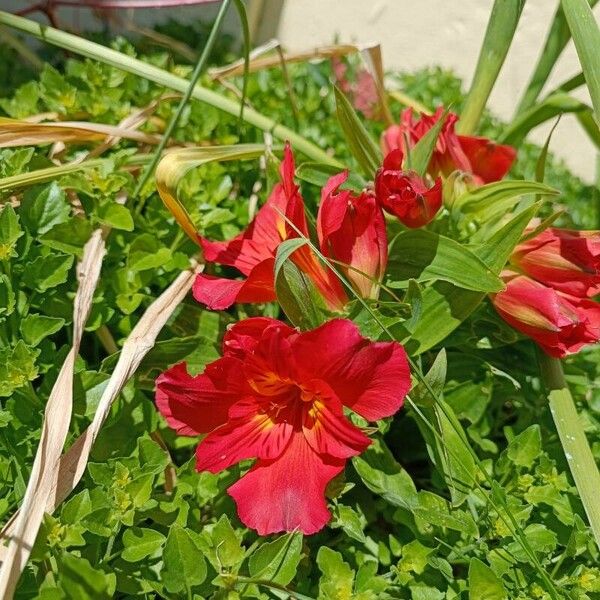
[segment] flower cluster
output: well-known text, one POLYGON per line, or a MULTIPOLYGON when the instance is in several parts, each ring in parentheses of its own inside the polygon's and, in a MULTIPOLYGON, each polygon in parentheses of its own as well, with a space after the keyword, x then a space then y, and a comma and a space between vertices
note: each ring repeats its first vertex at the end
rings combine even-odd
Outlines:
POLYGON ((600 294, 600 231, 583 231, 549 228, 532 238, 518 245, 513 252, 510 266, 502 273, 507 288, 493 297, 493 304, 502 318, 512 326, 533 339, 551 356, 560 357, 579 351, 582 347, 600 340, 600 304, 588 298, 600 294))
MULTIPOLYGON (((330 519, 325 497, 328 483, 343 471, 346 461, 366 449, 371 442, 358 417, 370 422, 394 415, 401 408, 411 382, 407 356, 399 342, 374 342, 362 337, 356 325, 346 318, 335 318, 310 331, 299 331, 273 318, 257 317, 240 321, 229 328, 223 339, 222 356, 197 376, 190 375, 184 362, 171 367, 156 380, 156 404, 170 426, 182 435, 204 435, 196 452, 197 470, 216 473, 242 461, 255 460, 251 468, 227 491, 236 503, 241 521, 261 534, 297 530, 310 534, 320 530, 330 519)), ((300 244, 288 257, 311 283, 329 312, 343 315, 352 294, 364 299, 378 299, 388 260, 388 242, 384 211, 409 228, 424 227, 436 217, 443 205, 443 180, 454 172, 465 173, 475 186, 498 180, 507 173, 515 157, 515 150, 483 138, 456 135, 454 128, 458 116, 438 109, 434 115, 415 118, 411 110, 403 111, 400 123, 389 128, 381 137, 385 156, 372 186, 357 193, 345 188, 347 171, 331 177, 323 187, 316 219, 315 244, 300 244), (444 123, 424 175, 408 169, 411 150, 442 117, 444 123)), ((507 322, 534 339, 549 353, 560 357, 600 338, 600 305, 589 299, 600 291, 600 232, 582 232, 548 229, 517 246, 504 276, 506 288, 492 297, 495 308, 507 322)), ((295 180, 295 164, 290 145, 285 146, 279 182, 246 230, 230 241, 214 241, 197 236, 206 262, 236 268, 244 278, 232 279, 202 273, 193 286, 194 299, 211 309, 224 310, 236 303, 262 303, 276 300, 274 267, 279 246, 287 240, 311 237, 304 201, 295 180)))

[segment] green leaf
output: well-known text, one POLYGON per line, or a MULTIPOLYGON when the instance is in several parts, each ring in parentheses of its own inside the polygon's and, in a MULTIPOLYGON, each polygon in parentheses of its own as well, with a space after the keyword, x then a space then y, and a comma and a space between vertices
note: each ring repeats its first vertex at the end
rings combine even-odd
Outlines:
POLYGON ((468 579, 469 589, 469 600, 506 600, 508 596, 502 582, 490 568, 477 558, 472 558, 469 565, 468 579))
POLYGON ((21 321, 20 328, 24 341, 31 346, 36 346, 46 337, 59 331, 66 321, 61 318, 45 316, 38 314, 30 314, 21 321))
POLYGON ((100 222, 113 228, 128 231, 133 231, 134 227, 134 223, 133 218, 129 209, 123 205, 112 202, 108 202, 98 207, 97 217, 100 222))
POLYGON ((222 566, 228 568, 237 566, 243 561, 245 554, 237 535, 230 522, 227 515, 222 515, 218 522, 214 526, 211 532, 212 537, 215 544, 215 550, 218 563, 222 566))
POLYGON ((421 490, 418 495, 418 500, 419 504, 413 509, 413 514, 425 524, 428 526, 433 525, 442 528, 461 532, 474 537, 478 535, 477 525, 472 516, 468 511, 455 509, 451 510, 448 502, 443 498, 433 493, 426 490, 421 490))
POLYGON ((161 267, 171 259, 171 252, 169 248, 163 247, 156 238, 150 234, 146 233, 136 237, 130 246, 127 260, 127 264, 130 270, 138 272, 161 267))
POLYGON ((392 454, 382 442, 375 439, 373 444, 359 457, 353 458, 353 466, 367 488, 381 496, 392 505, 411 510, 418 504, 418 498, 416 488, 410 476, 395 460, 392 454))
MULTIPOLYGON (((472 313, 485 297, 482 293, 459 288, 448 282, 440 281, 424 289, 422 316, 411 333, 411 338, 406 345, 407 350, 414 354, 422 353, 441 341, 472 313)), ((536 212, 538 207, 534 205, 520 212, 488 240, 472 251, 495 272, 499 273, 504 266, 513 249, 519 241, 527 225, 536 212)))
POLYGON ((334 86, 334 92, 336 104, 337 117, 349 146, 350 151, 360 166, 367 178, 373 179, 378 168, 381 166, 383 158, 380 150, 378 146, 364 126, 349 101, 341 90, 336 86, 334 86))
POLYGON ((526 0, 495 0, 485 34, 473 79, 465 101, 461 117, 457 125, 457 131, 464 135, 470 135, 476 130, 490 94, 506 57, 516 30, 523 8, 526 0))
MULTIPOLYGON (((393 242, 388 261, 388 272, 393 281, 406 281, 413 279, 421 282, 443 280, 462 288, 476 291, 491 292, 500 291, 504 286, 500 278, 479 258, 463 245, 447 237, 421 229, 401 232, 393 242)), ((391 288, 394 283, 389 283, 391 288)))
MULTIPOLYGON (((137 562, 157 552, 162 546, 166 539, 164 535, 158 531, 152 529, 136 527, 132 527, 126 529, 122 539, 124 547, 121 558, 128 562, 137 562)), ((180 546, 178 546, 176 551, 180 551, 180 546)))
MULTIPOLYGON (((320 188, 324 187, 330 177, 340 173, 340 168, 327 164, 310 162, 306 162, 299 165, 296 171, 296 177, 301 180, 314 185, 320 188)), ((359 193, 367 187, 367 181, 362 177, 355 173, 349 173, 348 178, 341 186, 340 189, 348 189, 353 191, 359 193)))
POLYGON ((512 440, 507 449, 507 453, 510 460, 516 465, 524 467, 530 467, 534 461, 540 455, 542 447, 541 433, 539 425, 535 424, 526 429, 512 440))
POLYGON ((319 598, 325 600, 339 600, 343 598, 352 598, 355 573, 343 559, 341 554, 325 546, 321 546, 317 554, 317 563, 322 573, 319 583, 319 598))
POLYGON ((193 586, 201 584, 206 578, 207 570, 206 563, 203 555, 187 531, 177 524, 170 527, 163 553, 163 566, 161 572, 161 579, 168 592, 175 593, 190 590, 193 586))
POLYGON ((309 277, 298 268, 290 258, 295 251, 307 243, 303 238, 294 238, 285 241, 278 246, 275 262, 275 289, 278 301, 289 319, 294 325, 302 329, 310 329, 318 326, 325 321, 323 300, 309 277))
POLYGON ((31 187, 25 192, 21 206, 20 213, 22 224, 33 234, 42 234, 48 231, 55 225, 67 221, 70 213, 70 208, 63 191, 55 181, 47 185, 31 187))
POLYGON ((15 247, 17 241, 23 234, 19 224, 19 218, 10 204, 6 204, 0 213, 0 261, 4 261, 16 256, 15 247))
POLYGON ((251 577, 257 579, 270 581, 284 586, 289 584, 294 579, 301 556, 302 544, 302 534, 286 534, 271 542, 263 543, 250 557, 248 566, 251 577))
POLYGON ((109 600, 114 597, 116 578, 115 574, 107 574, 100 570, 93 568, 88 560, 63 552, 58 561, 58 578, 59 586, 70 600, 88 600, 92 598, 96 600, 109 600))
POLYGON ((10 315, 14 310, 16 301, 16 297, 9 277, 4 274, 0 274, 0 317, 10 315))
POLYGON ((74 217, 65 222, 55 225, 48 231, 39 238, 40 243, 46 246, 68 254, 73 254, 81 259, 83 252, 83 248, 91 236, 92 230, 92 226, 90 222, 82 218, 74 217))
POLYGON ((560 0, 576 48, 594 108, 596 124, 600 126, 600 56, 598 52, 600 45, 600 30, 588 0, 560 0))
POLYGON ((69 271, 73 265, 74 259, 73 255, 53 254, 49 254, 51 255, 39 257, 29 264, 23 275, 23 280, 29 287, 38 291, 42 292, 66 282, 69 271))
POLYGON ((445 111, 440 118, 423 136, 410 151, 410 168, 415 171, 422 177, 426 174, 429 163, 437 142, 439 135, 446 120, 447 111, 445 111))
POLYGON ((364 543, 366 539, 364 531, 364 525, 361 521, 361 517, 357 511, 350 507, 342 504, 337 504, 334 510, 334 515, 335 521, 329 526, 334 527, 341 527, 348 536, 360 542, 364 543))
POLYGON ((13 348, 5 351, 0 350, 0 397, 10 396, 14 390, 19 388, 36 378, 38 374, 38 369, 35 362, 40 350, 31 349, 23 340, 19 340, 13 348))

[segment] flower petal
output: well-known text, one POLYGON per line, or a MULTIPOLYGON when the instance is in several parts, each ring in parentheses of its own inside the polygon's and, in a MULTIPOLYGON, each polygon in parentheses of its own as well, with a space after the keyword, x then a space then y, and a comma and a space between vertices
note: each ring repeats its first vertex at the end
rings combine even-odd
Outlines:
POLYGON ((276 297, 274 290, 274 258, 269 258, 255 265, 245 280, 235 280, 211 276, 202 273, 197 276, 193 286, 192 292, 195 299, 212 310, 224 310, 236 303, 257 303, 274 301, 276 297))
POLYGON ((229 407, 240 399, 243 392, 239 379, 241 363, 234 358, 224 357, 208 365, 202 374, 195 376, 188 375, 185 362, 177 364, 160 375, 156 381, 155 401, 159 410, 170 426, 182 435, 193 436, 210 431, 227 421, 229 407))
POLYGON ((271 327, 282 331, 287 335, 295 333, 295 329, 276 319, 268 317, 253 317, 236 322, 228 327, 223 338, 223 354, 243 358, 248 354, 254 351, 263 334, 266 329, 271 327))
POLYGON ((303 422, 303 432, 310 446, 318 453, 340 458, 347 458, 360 454, 372 443, 362 430, 355 426, 344 416, 341 401, 331 393, 326 396, 314 400, 310 409, 306 410, 303 422))
POLYGON ((275 421, 272 415, 262 410, 260 405, 255 398, 248 397, 232 406, 229 412, 229 421, 209 434, 199 445, 196 452, 196 467, 198 471, 209 471, 215 474, 242 460, 251 458, 274 459, 281 455, 289 442, 294 426, 290 408, 278 412, 275 421))
POLYGON ((461 147, 471 166, 471 172, 478 177, 485 183, 495 182, 501 180, 507 173, 510 169, 516 157, 516 150, 512 146, 497 144, 491 140, 483 137, 473 136, 457 136, 461 147))
POLYGON ((396 342, 373 342, 362 337, 356 325, 347 319, 335 319, 315 329, 298 335, 293 344, 293 352, 297 363, 306 378, 318 378, 327 382, 344 405, 350 408, 368 420, 373 421, 392 415, 402 407, 404 398, 410 387, 410 372, 405 351, 401 345, 396 342), (327 357, 326 361, 315 360, 320 356, 327 357))
POLYGON ((313 534, 323 528, 330 519, 330 515, 325 498, 325 489, 329 481, 343 470, 345 460, 322 456, 313 451, 301 432, 296 432, 292 435, 288 448, 275 460, 259 460, 247 474, 229 488, 228 493, 236 502, 239 518, 247 526, 256 530, 260 536, 285 531, 290 532, 298 530, 307 535, 313 534))

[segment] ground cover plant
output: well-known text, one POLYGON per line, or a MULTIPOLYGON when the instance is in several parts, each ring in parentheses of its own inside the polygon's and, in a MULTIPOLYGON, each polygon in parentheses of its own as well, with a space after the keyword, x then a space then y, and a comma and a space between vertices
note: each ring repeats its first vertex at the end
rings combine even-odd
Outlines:
POLYGON ((580 181, 552 156, 552 137, 543 148, 524 141, 533 126, 570 111, 597 142, 597 27, 586 0, 562 0, 538 64, 511 123, 500 122, 484 108, 516 28, 523 3, 496 0, 470 91, 452 73, 436 68, 381 76, 377 50, 335 46, 300 60, 275 53, 235 65, 241 51, 218 29, 227 1, 214 25, 171 23, 141 37, 97 36, 95 42, 0 11, 3 32, 0 111, 0 454, 2 535, 0 587, 5 598, 188 598, 407 599, 600 598, 598 485, 600 443, 598 378, 600 218, 597 189, 580 181), (572 34, 583 71, 544 97, 540 85, 572 34), (18 31, 44 40, 36 55, 21 44, 18 31), (569 92, 587 83, 594 106, 576 101, 569 92))

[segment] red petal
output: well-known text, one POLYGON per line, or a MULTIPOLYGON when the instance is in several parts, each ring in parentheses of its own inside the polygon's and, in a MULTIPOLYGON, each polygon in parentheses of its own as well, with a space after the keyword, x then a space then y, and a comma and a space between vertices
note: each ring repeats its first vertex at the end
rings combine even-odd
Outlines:
POLYGON ((363 431, 354 425, 344 416, 341 401, 330 393, 327 397, 315 400, 310 409, 306 413, 303 424, 303 432, 309 444, 317 453, 342 458, 347 458, 360 454, 371 444, 371 440, 365 435, 363 431))
POLYGON ((368 420, 373 421, 392 415, 402 407, 404 398, 410 387, 410 372, 405 351, 401 345, 396 342, 373 342, 362 337, 356 325, 347 319, 335 319, 313 330, 299 334, 293 344, 293 352, 297 363, 307 379, 319 378, 327 382, 344 405, 350 408, 368 420))
POLYGON ((169 425, 180 434, 193 436, 210 431, 227 421, 229 407, 240 399, 243 392, 239 378, 241 363, 236 359, 224 357, 208 365, 203 373, 194 377, 188 374, 185 363, 180 363, 160 375, 156 381, 155 401, 159 410, 169 425))
POLYGON ((195 299, 212 310, 224 310, 236 303, 257 303, 274 301, 276 297, 274 290, 274 258, 268 258, 255 266, 250 272, 246 280, 233 280, 211 276, 202 273, 197 276, 193 286, 192 292, 195 299))
POLYGON ((247 526, 256 530, 260 536, 285 531, 300 531, 308 536, 323 528, 331 517, 325 499, 325 489, 329 481, 343 470, 345 460, 319 456, 311 448, 300 431, 292 435, 289 445, 279 458, 272 460, 261 460, 243 477, 229 488, 228 492, 236 502, 239 518, 247 526))
POLYGON ((516 157, 516 149, 510 146, 497 144, 487 138, 471 136, 458 136, 459 143, 468 159, 471 165, 471 169, 472 173, 480 178, 485 183, 497 181, 501 180, 507 173, 510 169, 516 157))
POLYGON ((228 328, 223 338, 223 354, 243 358, 248 354, 254 351, 264 332, 269 327, 273 327, 282 331, 287 335, 295 333, 295 329, 276 319, 265 317, 253 317, 236 322, 228 328))
POLYGON ((199 445, 196 452, 196 467, 198 471, 207 470, 215 474, 242 460, 251 458, 274 459, 281 455, 289 442, 294 427, 293 416, 288 414, 290 410, 284 410, 277 413, 277 421, 273 421, 270 415, 262 411, 260 406, 255 399, 250 397, 243 400, 231 407, 229 415, 229 421, 209 434, 199 445))

